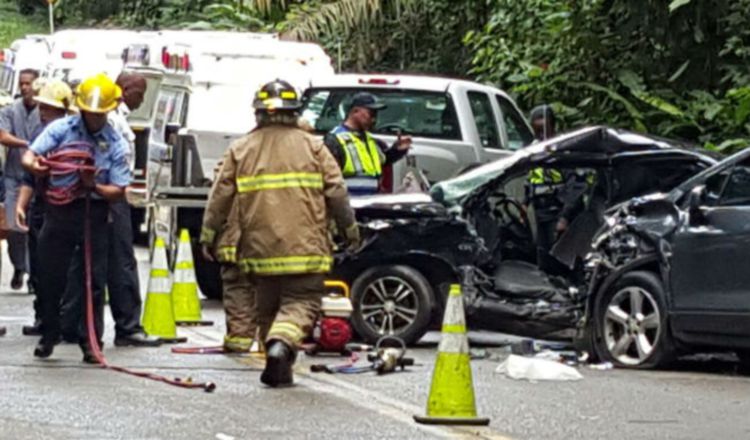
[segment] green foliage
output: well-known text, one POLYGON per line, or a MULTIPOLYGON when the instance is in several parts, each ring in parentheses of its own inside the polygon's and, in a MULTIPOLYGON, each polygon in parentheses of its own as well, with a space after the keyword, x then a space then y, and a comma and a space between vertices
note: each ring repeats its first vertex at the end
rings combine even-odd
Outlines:
POLYGON ((492 82, 513 92, 525 107, 544 102, 553 103, 568 126, 592 123, 603 123, 701 142, 710 147, 727 151, 750 145, 750 116, 748 99, 750 48, 750 0, 677 0, 670 2, 634 0, 494 0, 490 21, 480 31, 467 33, 464 40, 473 53, 471 73, 481 80, 492 82))
POLYGON ((12 41, 22 37, 27 34, 36 33, 47 33, 49 30, 43 10, 36 11, 25 9, 30 15, 22 15, 17 12, 17 6, 15 1, 0 0, 0 17, 3 17, 0 21, 0 48, 8 47, 12 41))

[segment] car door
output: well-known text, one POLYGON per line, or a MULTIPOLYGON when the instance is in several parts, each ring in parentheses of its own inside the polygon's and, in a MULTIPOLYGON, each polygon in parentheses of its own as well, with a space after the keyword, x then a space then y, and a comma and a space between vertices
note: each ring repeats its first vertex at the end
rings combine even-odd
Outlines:
POLYGON ((744 159, 733 166, 708 178, 705 182, 704 196, 699 208, 688 213, 689 218, 676 234, 673 240, 671 278, 674 313, 673 325, 677 331, 714 333, 732 335, 750 335, 750 159, 744 159))
POLYGON ((473 127, 477 134, 481 148, 487 161, 492 161, 502 157, 508 156, 511 152, 503 148, 497 117, 489 94, 483 91, 475 90, 470 90, 466 92, 467 98, 472 115, 473 123, 473 127))

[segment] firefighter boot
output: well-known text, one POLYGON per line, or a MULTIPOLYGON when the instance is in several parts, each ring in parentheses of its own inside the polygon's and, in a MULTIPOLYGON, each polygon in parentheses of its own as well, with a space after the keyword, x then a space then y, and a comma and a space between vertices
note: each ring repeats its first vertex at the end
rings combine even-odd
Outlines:
POLYGON ((40 358, 47 358, 51 356, 54 350, 55 343, 44 338, 42 338, 39 342, 35 348, 34 352, 34 356, 40 358))
POLYGON ((260 378, 261 382, 271 387, 280 387, 291 386, 293 383, 293 376, 292 369, 295 359, 295 355, 292 349, 285 343, 279 340, 273 340, 268 343, 266 355, 266 366, 260 378))

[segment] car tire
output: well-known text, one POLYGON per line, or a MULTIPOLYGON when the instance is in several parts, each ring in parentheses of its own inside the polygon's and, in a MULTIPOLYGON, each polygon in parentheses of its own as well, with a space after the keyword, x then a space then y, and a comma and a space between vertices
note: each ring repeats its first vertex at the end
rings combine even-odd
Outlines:
POLYGON ((741 350, 736 352, 736 354, 739 360, 742 371, 746 373, 750 373, 750 350, 741 350))
POLYGON ((373 267, 357 277, 352 285, 351 296, 354 310, 351 321, 356 332, 367 343, 375 343, 383 336, 390 334, 401 339, 407 344, 414 344, 426 333, 430 324, 435 304, 435 299, 432 287, 420 272, 411 267, 402 265, 373 267))
POLYGON ((196 244, 192 244, 192 249, 194 261, 194 267, 197 283, 202 293, 206 298, 214 300, 222 300, 223 296, 222 284, 220 272, 220 266, 218 263, 206 260, 203 256, 200 245, 196 244))
POLYGON ((635 271, 624 275, 607 290, 597 301, 595 307, 595 345, 597 353, 602 360, 611 362, 616 366, 626 368, 648 369, 663 365, 673 359, 675 350, 669 329, 665 290, 658 276, 651 272, 635 271))

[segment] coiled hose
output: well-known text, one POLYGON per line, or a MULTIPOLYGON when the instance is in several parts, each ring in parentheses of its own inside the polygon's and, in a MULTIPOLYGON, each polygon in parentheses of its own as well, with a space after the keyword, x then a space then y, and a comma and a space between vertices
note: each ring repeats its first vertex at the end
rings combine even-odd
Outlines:
POLYGON ((86 325, 88 342, 91 351, 98 364, 103 368, 184 388, 199 388, 211 393, 216 387, 213 382, 193 382, 192 379, 170 378, 158 374, 132 370, 127 368, 110 364, 103 355, 96 333, 94 315, 92 280, 92 261, 91 238, 90 209, 90 190, 84 187, 80 178, 80 173, 97 173, 93 154, 94 148, 91 144, 83 142, 73 142, 61 146, 45 158, 40 159, 41 163, 49 168, 50 176, 59 178, 74 177, 70 185, 59 187, 47 187, 44 192, 46 201, 52 205, 61 206, 71 203, 81 196, 85 196, 84 235, 84 257, 86 300, 86 325))

